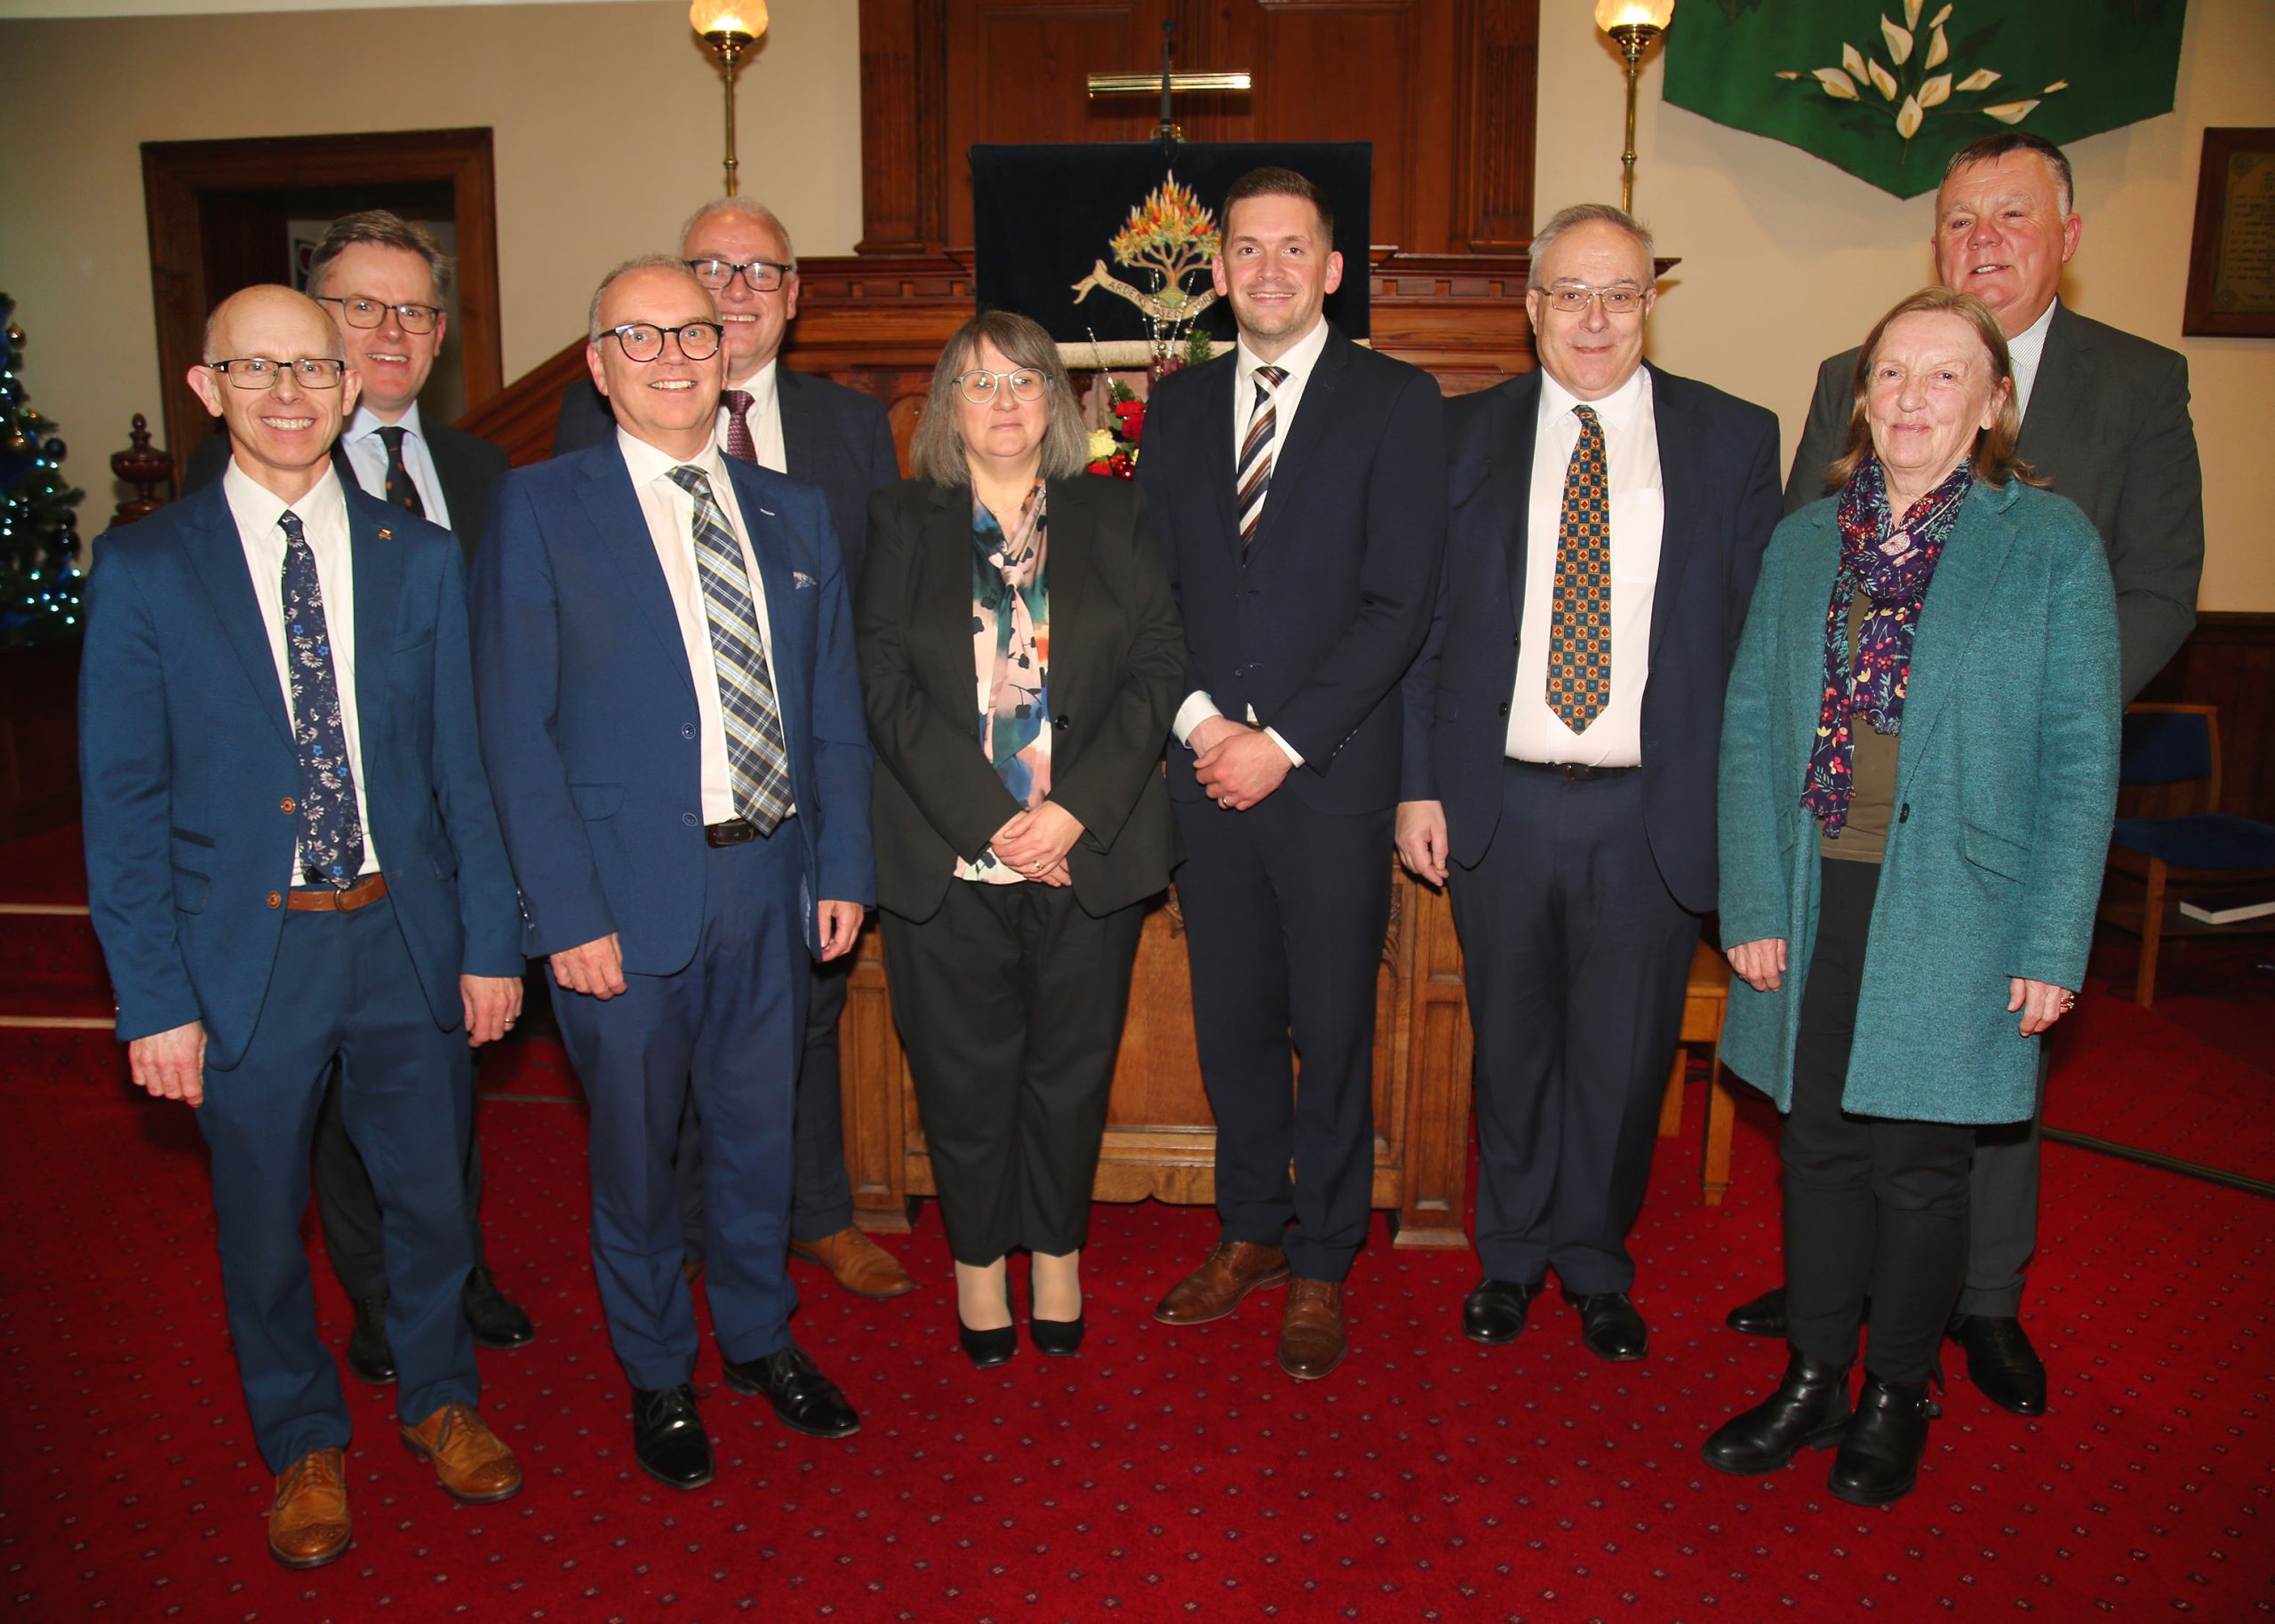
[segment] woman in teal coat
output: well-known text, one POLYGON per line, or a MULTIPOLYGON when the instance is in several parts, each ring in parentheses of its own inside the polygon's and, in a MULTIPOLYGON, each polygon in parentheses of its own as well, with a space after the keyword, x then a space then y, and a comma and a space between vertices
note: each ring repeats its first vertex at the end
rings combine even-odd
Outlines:
POLYGON ((1926 1440, 1936 1349, 1964 1278, 1968 1162, 1975 1125, 2022 1120, 2032 1111, 2040 1037, 2071 1007, 2083 976, 2113 809, 2121 709, 2113 592, 2100 538, 2075 506, 2032 485, 2014 451, 2018 424, 2009 357, 1997 319, 1975 298, 1936 288, 1910 296, 1882 319, 1860 353, 1848 450, 1831 472, 1831 496, 1786 518, 1768 550, 1726 701, 1719 803, 1721 934, 1736 973, 1720 1057, 1787 1113, 1782 1136, 1791 1360, 1776 1394, 1722 1426, 1704 1448, 1709 1464, 1738 1474, 1780 1469, 1801 1446, 1840 1447, 1827 1486, 1854 1503, 1887 1504, 1912 1490, 1926 1440), (1869 1299, 1867 1374, 1852 1412, 1848 1378, 1869 1299))

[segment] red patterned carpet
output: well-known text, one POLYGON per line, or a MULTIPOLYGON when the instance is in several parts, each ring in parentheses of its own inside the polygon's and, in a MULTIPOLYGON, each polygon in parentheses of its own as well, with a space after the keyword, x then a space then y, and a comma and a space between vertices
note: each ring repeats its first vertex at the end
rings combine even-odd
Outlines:
MULTIPOLYGON (((1213 1238, 1208 1213, 1153 1205, 1098 1208, 1090 1255, 1091 1335, 1080 1357, 973 1372, 955 1348, 946 1246, 933 1210, 897 1246, 923 1288, 882 1305, 849 1297, 802 1267, 797 1333, 863 1411, 865 1430, 834 1445, 795 1436, 718 1385, 715 1355, 697 1373, 722 1462, 715 1484, 689 1495, 655 1486, 631 1462, 623 1383, 603 1337, 587 1256, 583 1118, 556 1050, 531 1040, 484 1068, 490 1255, 540 1330, 532 1348, 483 1357, 485 1415, 522 1455, 530 1486, 499 1507, 459 1507, 391 1440, 392 1393, 349 1385, 358 1436, 347 1462, 357 1540, 339 1564, 297 1576, 274 1566, 261 1542, 269 1480, 251 1446, 220 1317, 203 1150, 188 1113, 132 1093, 117 1047, 102 1033, 0 1029, 0 1604, 25 1620, 1306 1620, 2237 1619, 2274 1612, 2275 1203, 2058 1145, 2047 1152, 2045 1250, 2033 1273, 2030 1322, 2055 1373, 2052 1413, 2029 1422, 1987 1406, 1956 1370, 1918 1493, 1890 1511, 1862 1512, 1823 1493, 1824 1455, 1761 1481, 1720 1477, 1696 1459, 1705 1433, 1776 1377, 1779 1351, 1723 1328, 1721 1313, 1778 1274, 1773 1120, 1748 1096, 1726 1206, 1700 1206, 1694 1135, 1666 1142, 1636 1242, 1653 1354, 1639 1365, 1598 1364, 1553 1298, 1514 1347, 1478 1349, 1455 1329, 1472 1260, 1370 1245, 1351 1278, 1353 1356, 1329 1381, 1297 1387, 1273 1365, 1278 1297, 1199 1331, 1155 1325, 1150 1305, 1213 1238)), ((2158 1052, 2097 988, 2079 1053, 2158 1052)), ((2055 1081, 2096 1098, 2141 1092, 2119 1069, 2069 1060, 2055 1081)), ((328 1338, 344 1338, 347 1310, 320 1257, 315 1272, 328 1338)))

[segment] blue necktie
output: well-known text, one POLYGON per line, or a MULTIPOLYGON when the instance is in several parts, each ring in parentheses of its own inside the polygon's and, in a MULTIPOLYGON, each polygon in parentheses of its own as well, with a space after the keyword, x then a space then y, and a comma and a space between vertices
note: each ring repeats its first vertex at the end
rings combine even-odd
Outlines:
POLYGON ((693 537, 721 702, 733 802, 737 814, 769 835, 787 813, 793 797, 788 757, 775 689, 760 633, 742 551, 717 505, 704 471, 690 465, 673 468, 669 477, 694 498, 693 537))
POLYGON ((327 630, 323 596, 313 553, 306 539, 301 520, 288 509, 277 521, 286 537, 282 588, 294 738, 301 767, 299 865, 308 882, 346 889, 355 884, 364 861, 364 842, 356 799, 354 771, 346 745, 340 699, 327 630))

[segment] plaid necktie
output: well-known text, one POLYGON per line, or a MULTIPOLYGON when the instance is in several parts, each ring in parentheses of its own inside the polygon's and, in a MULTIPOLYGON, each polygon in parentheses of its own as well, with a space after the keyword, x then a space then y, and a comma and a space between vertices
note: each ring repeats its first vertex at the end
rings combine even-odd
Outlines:
POLYGON ((323 596, 313 552, 306 539, 302 521, 288 509, 277 521, 287 537, 281 583, 293 733, 301 770, 298 854, 301 872, 309 882, 345 889, 355 884, 366 856, 351 763, 346 745, 340 699, 327 629, 323 596))
POLYGON ((729 412, 726 449, 730 455, 746 463, 756 464, 757 458, 754 437, 746 417, 754 403, 754 395, 747 391, 731 388, 722 391, 721 401, 729 412))
POLYGON ((1575 733, 1583 733, 1608 705, 1612 649, 1609 516, 1604 438, 1597 415, 1589 405, 1575 407, 1582 429, 1568 469, 1560 523, 1547 662, 1546 698, 1549 707, 1575 733))
POLYGON ((1276 429, 1276 386, 1289 376, 1285 369, 1267 364, 1255 369, 1256 396, 1235 469, 1236 505, 1241 545, 1245 550, 1254 536, 1268 492, 1274 461, 1273 448, 1276 429))
POLYGON ((380 426, 377 431, 385 446, 387 457, 383 493, 385 501, 403 508, 416 517, 426 518, 423 502, 403 458, 403 444, 406 432, 401 426, 380 426))
POLYGON ((792 784, 784 730, 741 550, 713 495, 707 477, 700 468, 681 465, 668 476, 694 498, 693 537, 721 701, 733 802, 738 815, 770 835, 786 814, 792 802, 792 784))

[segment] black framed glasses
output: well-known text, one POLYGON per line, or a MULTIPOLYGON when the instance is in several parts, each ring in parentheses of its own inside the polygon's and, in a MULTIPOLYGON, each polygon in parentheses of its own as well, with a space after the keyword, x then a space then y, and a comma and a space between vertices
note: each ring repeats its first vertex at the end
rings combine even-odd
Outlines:
POLYGON ((281 362, 261 357, 247 357, 201 362, 206 369, 223 374, 235 387, 248 390, 267 390, 275 388, 280 377, 290 371, 302 388, 327 391, 340 386, 347 362, 328 357, 307 358, 281 362))
POLYGON ((684 262, 706 289, 715 293, 724 291, 738 274, 754 294, 778 291, 794 271, 794 267, 762 259, 739 263, 719 259, 695 259, 684 262))
POLYGON ((415 303, 392 304, 362 296, 317 296, 317 302, 337 305, 347 325, 362 330, 379 327, 391 312, 404 332, 422 335, 435 330, 443 312, 436 306, 415 303))
POLYGON ((646 322, 627 323, 606 330, 603 336, 615 337, 627 360, 636 362, 651 362, 662 354, 665 338, 674 338, 682 357, 692 362, 706 361, 717 354, 721 346, 722 328, 716 321, 698 320, 667 328, 646 322))
POLYGON ((1001 391, 1007 388, 1012 399, 1027 403, 1042 398, 1050 380, 1042 371, 1027 367, 1001 373, 978 368, 958 376, 955 381, 963 399, 975 406, 986 407, 1000 398, 1001 391))

